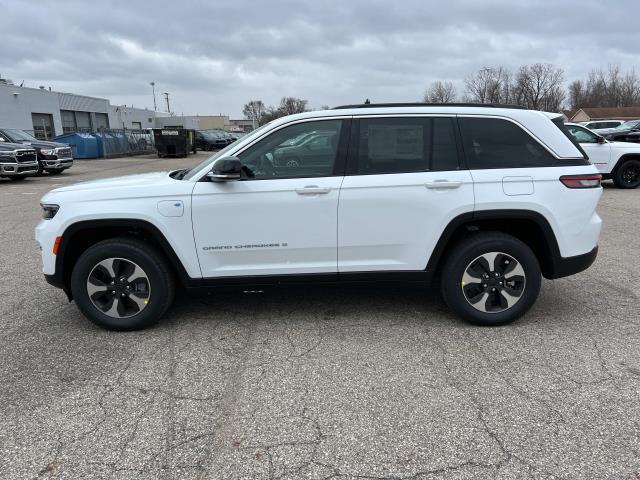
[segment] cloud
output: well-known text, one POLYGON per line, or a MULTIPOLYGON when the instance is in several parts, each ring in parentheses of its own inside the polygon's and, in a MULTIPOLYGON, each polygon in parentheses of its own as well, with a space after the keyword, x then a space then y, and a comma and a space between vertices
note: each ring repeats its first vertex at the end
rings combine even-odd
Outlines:
POLYGON ((3 37, 0 73, 30 86, 49 85, 58 90, 105 97, 116 103, 152 106, 150 81, 156 81, 156 92, 170 92, 173 110, 187 114, 240 114, 243 104, 250 99, 259 99, 275 105, 283 95, 304 97, 314 106, 359 102, 368 97, 375 101, 417 101, 431 80, 453 80, 461 90, 464 77, 484 65, 502 65, 515 70, 520 64, 540 61, 553 63, 565 69, 567 79, 584 77, 590 69, 620 62, 623 70, 640 66, 635 19, 627 13, 635 7, 636 0, 623 0, 614 3, 595 0, 540 1, 510 0, 452 0, 448 2, 413 0, 394 2, 375 0, 325 1, 285 0, 230 2, 192 1, 178 2, 140 1, 87 2, 81 1, 31 2, 4 0, 0 24, 3 37))

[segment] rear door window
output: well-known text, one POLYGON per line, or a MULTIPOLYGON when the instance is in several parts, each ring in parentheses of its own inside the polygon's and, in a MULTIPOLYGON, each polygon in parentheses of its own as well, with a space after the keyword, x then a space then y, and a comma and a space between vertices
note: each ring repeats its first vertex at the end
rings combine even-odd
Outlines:
POLYGON ((386 174, 420 172, 435 170, 454 170, 459 168, 458 154, 453 119, 442 117, 424 117, 408 118, 400 117, 398 118, 364 118, 359 121, 359 130, 357 134, 357 148, 355 173, 363 175, 370 174, 386 174))

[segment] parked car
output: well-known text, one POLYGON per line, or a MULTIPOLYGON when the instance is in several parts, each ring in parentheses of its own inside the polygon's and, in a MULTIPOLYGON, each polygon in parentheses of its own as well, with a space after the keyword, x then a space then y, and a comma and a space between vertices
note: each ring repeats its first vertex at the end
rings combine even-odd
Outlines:
POLYGON ((13 180, 23 180, 27 177, 36 175, 38 171, 38 163, 36 150, 21 144, 7 142, 0 136, 0 177, 4 177, 13 180))
POLYGON ((224 148, 228 145, 227 139, 220 135, 215 132, 209 131, 195 131, 195 144, 196 148, 203 150, 216 150, 224 148))
POLYGON ((40 140, 23 130, 16 129, 2 128, 0 131, 0 138, 7 142, 11 142, 24 145, 28 145, 36 150, 38 163, 37 174, 45 172, 52 174, 59 174, 73 165, 73 159, 72 150, 70 146, 66 144, 56 142, 40 140))
POLYGON ((608 140, 615 141, 629 141, 637 138, 637 133, 640 132, 640 120, 630 120, 613 129, 600 129, 594 132, 603 136, 608 140))
POLYGON ((541 287, 541 276, 552 279, 571 275, 589 267, 596 257, 601 220, 596 211, 602 192, 599 172, 564 127, 561 115, 489 105, 393 105, 344 106, 333 110, 303 113, 274 120, 190 169, 153 173, 63 186, 42 197, 43 219, 36 228, 46 281, 64 290, 88 319, 108 329, 128 330, 146 327, 158 321, 171 304, 178 284, 193 290, 210 290, 221 286, 243 288, 284 283, 401 280, 427 285, 436 277, 448 306, 465 320, 482 325, 500 325, 519 318, 534 304, 541 287), (281 166, 270 160, 278 147, 305 133, 331 130, 339 141, 331 143, 334 153, 312 166, 281 166))
POLYGON ((231 132, 230 131, 229 136, 235 141, 239 139, 245 135, 244 133, 236 132, 231 132))
POLYGON ((326 164, 334 154, 335 150, 335 144, 339 140, 335 131, 324 132, 320 131, 306 135, 290 144, 280 146, 275 149, 274 156, 274 160, 276 164, 282 166, 296 167, 303 165, 326 164))
POLYGON ((640 184, 640 145, 626 142, 608 141, 602 136, 580 125, 567 123, 566 127, 570 133, 586 152, 591 161, 602 174, 604 179, 612 179, 618 188, 637 188, 640 184))
POLYGON ((590 129, 590 130, 615 128, 624 123, 626 120, 619 120, 609 119, 607 120, 598 120, 583 122, 578 122, 578 124, 590 129))

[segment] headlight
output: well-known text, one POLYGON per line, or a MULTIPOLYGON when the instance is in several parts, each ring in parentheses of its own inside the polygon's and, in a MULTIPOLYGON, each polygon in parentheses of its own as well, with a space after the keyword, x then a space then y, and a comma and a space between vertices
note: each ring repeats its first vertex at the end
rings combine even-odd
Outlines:
POLYGON ((41 152, 43 155, 50 156, 57 154, 55 148, 51 149, 41 149, 41 152))
POLYGON ((0 157, 5 157, 3 158, 9 157, 13 158, 14 156, 14 152, 10 151, 0 151, 0 157))
POLYGON ((55 216, 59 209, 59 205, 53 204, 41 204, 41 206, 43 210, 42 218, 46 220, 50 220, 51 219, 55 216))

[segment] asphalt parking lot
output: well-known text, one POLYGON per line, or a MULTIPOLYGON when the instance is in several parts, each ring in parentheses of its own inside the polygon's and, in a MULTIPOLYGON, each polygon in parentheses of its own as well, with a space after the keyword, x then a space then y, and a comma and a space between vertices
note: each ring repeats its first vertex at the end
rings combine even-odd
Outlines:
POLYGON ((286 479, 492 479, 497 478, 640 479, 640 461, 640 190, 625 191, 606 186, 599 210, 605 222, 598 259, 590 270, 569 278, 544 282, 539 301, 526 316, 513 325, 490 329, 467 326, 451 315, 437 295, 416 289, 366 287, 277 290, 256 294, 229 293, 198 299, 180 298, 159 326, 139 333, 105 332, 87 321, 61 292, 45 283, 33 230, 40 217, 39 197, 59 184, 194 164, 205 155, 184 159, 130 158, 79 162, 61 176, 28 179, 20 184, 0 179, 0 272, 2 280, 0 363, 0 478, 219 479, 225 478, 286 479))

